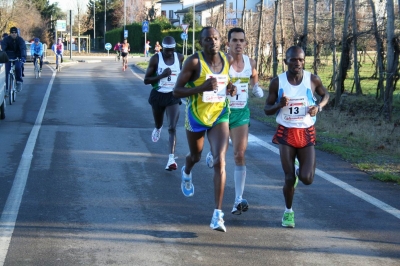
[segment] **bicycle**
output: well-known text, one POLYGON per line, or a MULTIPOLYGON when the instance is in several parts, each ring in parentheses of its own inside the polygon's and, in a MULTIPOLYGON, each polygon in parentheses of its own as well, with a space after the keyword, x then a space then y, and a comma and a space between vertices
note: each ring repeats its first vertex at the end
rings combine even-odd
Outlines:
POLYGON ((9 104, 12 105, 12 103, 16 101, 16 96, 17 92, 16 87, 15 68, 15 66, 14 62, 16 61, 20 61, 19 57, 15 59, 9 59, 9 60, 11 64, 10 71, 8 75, 8 92, 9 104))
POLYGON ((56 54, 56 71, 61 72, 61 64, 62 66, 60 59, 61 61, 61 56, 60 54, 56 54))
POLYGON ((35 64, 34 71, 36 80, 39 77, 41 77, 40 64, 40 59, 39 57, 35 57, 35 64))

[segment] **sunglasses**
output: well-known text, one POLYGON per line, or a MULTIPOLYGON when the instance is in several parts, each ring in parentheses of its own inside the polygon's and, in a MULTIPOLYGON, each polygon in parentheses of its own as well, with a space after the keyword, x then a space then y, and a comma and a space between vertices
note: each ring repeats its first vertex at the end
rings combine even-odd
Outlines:
POLYGON ((19 32, 9 32, 12 34, 17 34, 19 32))

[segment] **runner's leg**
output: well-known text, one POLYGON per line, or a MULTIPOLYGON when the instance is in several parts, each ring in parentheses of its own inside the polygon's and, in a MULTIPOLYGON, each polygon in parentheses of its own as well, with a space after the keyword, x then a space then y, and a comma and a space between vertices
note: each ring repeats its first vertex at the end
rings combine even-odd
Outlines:
POLYGON ((189 175, 193 167, 201 158, 201 154, 203 150, 204 142, 205 131, 199 132, 193 132, 186 130, 186 134, 189 148, 189 152, 186 156, 185 165, 185 173, 189 175))
POLYGON ((282 166, 285 176, 285 183, 283 188, 283 192, 285 199, 286 208, 291 210, 293 199, 294 194, 295 174, 295 170, 294 163, 296 155, 296 148, 287 145, 281 144, 279 145, 280 157, 282 166))
POLYGON ((308 146, 297 150, 297 157, 299 161, 299 180, 301 180, 305 185, 309 185, 313 183, 315 172, 316 166, 316 162, 315 147, 313 146, 308 146))
POLYGON ((169 136, 170 154, 175 154, 176 138, 176 126, 179 119, 180 112, 179 108, 179 104, 173 104, 175 105, 167 106, 166 109, 166 114, 168 122, 169 127, 168 128, 169 136))
POLYGON ((245 152, 247 148, 248 140, 248 124, 246 124, 241 126, 230 129, 230 135, 232 142, 234 151, 235 167, 234 173, 235 189, 235 199, 242 197, 244 191, 246 175, 246 169, 245 152))

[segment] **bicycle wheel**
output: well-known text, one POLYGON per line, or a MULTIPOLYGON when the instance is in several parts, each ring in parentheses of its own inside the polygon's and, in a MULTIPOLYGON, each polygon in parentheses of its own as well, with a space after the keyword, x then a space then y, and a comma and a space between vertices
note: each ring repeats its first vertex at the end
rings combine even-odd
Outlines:
POLYGON ((39 68, 38 63, 36 60, 35 69, 34 67, 35 76, 36 80, 39 76, 39 68))
POLYGON ((0 107, 0 118, 1 120, 5 119, 5 113, 6 105, 6 101, 4 98, 3 101, 0 107))
POLYGON ((12 105, 13 99, 14 84, 14 80, 13 75, 9 74, 8 83, 8 94, 9 104, 12 105))

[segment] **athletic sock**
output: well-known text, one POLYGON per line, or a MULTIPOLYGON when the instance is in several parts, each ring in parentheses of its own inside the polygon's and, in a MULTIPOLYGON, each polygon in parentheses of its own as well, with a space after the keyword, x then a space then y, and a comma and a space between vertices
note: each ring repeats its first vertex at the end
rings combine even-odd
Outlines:
POLYGON ((289 208, 285 207, 285 211, 286 213, 290 213, 293 212, 292 208, 288 209, 289 208))
POLYGON ((241 200, 244 190, 246 175, 246 166, 235 166, 234 174, 235 188, 235 199, 240 198, 241 200))

